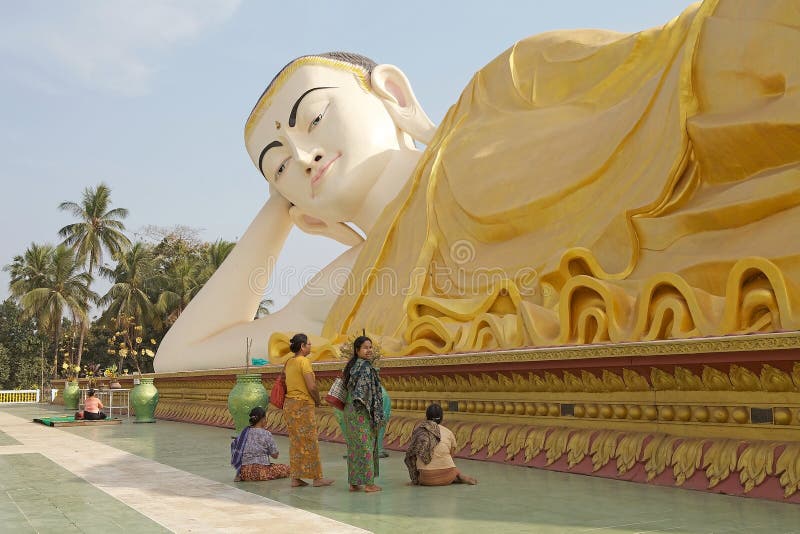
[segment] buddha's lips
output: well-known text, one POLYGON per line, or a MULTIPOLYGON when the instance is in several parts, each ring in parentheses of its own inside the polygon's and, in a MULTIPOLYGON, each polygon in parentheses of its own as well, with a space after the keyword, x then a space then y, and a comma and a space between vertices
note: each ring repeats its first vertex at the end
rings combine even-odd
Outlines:
POLYGON ((332 159, 322 167, 318 171, 311 180, 311 184, 312 188, 322 179, 327 171, 333 163, 341 157, 341 152, 336 157, 332 159))

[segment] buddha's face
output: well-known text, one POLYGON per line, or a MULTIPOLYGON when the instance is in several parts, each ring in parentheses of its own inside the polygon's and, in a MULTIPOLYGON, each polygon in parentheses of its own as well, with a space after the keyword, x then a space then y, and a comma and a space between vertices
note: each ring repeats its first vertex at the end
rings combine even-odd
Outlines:
POLYGON ((334 222, 350 221, 359 210, 371 188, 390 160, 393 152, 399 149, 398 130, 379 97, 365 90, 352 73, 331 67, 318 65, 304 65, 294 72, 273 95, 269 105, 253 128, 246 142, 250 156, 267 180, 288 200, 312 215, 334 222))

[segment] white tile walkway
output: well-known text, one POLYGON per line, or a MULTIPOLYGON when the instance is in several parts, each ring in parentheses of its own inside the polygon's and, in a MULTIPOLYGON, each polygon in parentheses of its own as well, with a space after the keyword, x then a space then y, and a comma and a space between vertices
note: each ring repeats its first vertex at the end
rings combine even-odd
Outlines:
POLYGON ((367 531, 303 510, 299 509, 147 459, 53 428, 47 427, 0 411, 0 429, 21 444, 1 447, 3 453, 39 453, 108 494, 168 529, 178 533, 227 532, 261 532, 298 534, 311 532, 340 533, 363 533, 367 531))

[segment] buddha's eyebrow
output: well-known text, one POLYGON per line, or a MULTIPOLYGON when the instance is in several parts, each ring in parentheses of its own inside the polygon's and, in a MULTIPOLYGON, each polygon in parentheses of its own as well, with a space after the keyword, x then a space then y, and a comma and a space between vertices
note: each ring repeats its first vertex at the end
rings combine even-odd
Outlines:
POLYGON ((315 87, 304 92, 297 100, 291 110, 288 123, 290 127, 294 127, 296 123, 296 116, 299 105, 303 98, 312 92, 317 90, 334 88, 336 87, 315 87))
POLYGON ((264 172, 262 166, 263 159, 268 151, 272 148, 280 147, 284 145, 277 140, 268 144, 261 152, 259 158, 259 162, 258 166, 263 176, 264 172))

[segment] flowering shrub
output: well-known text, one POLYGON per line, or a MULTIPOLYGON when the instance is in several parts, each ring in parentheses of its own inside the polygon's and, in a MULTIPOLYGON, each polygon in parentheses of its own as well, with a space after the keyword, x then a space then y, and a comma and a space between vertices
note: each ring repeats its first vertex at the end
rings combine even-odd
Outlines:
POLYGON ((117 374, 118 368, 116 364, 106 368, 103 372, 103 376, 107 378, 113 379, 117 378, 117 374))
POLYGON ((75 351, 74 344, 74 340, 70 333, 65 333, 59 345, 59 350, 64 358, 61 367, 61 375, 69 381, 74 381, 81 370, 80 366, 73 364, 72 358, 75 351))
POLYGON ((62 364, 62 373, 68 381, 72 381, 76 379, 77 375, 81 370, 80 366, 72 364, 70 360, 65 358, 65 360, 62 364))
MULTIPOLYGON (((156 341, 153 337, 148 339, 144 332, 141 324, 137 324, 133 315, 123 315, 118 318, 118 327, 121 328, 108 339, 108 354, 118 354, 121 360, 130 359, 133 363, 138 374, 141 374, 141 364, 142 358, 151 358, 155 356, 156 341)), ((116 372, 116 365, 113 370, 116 372)))

